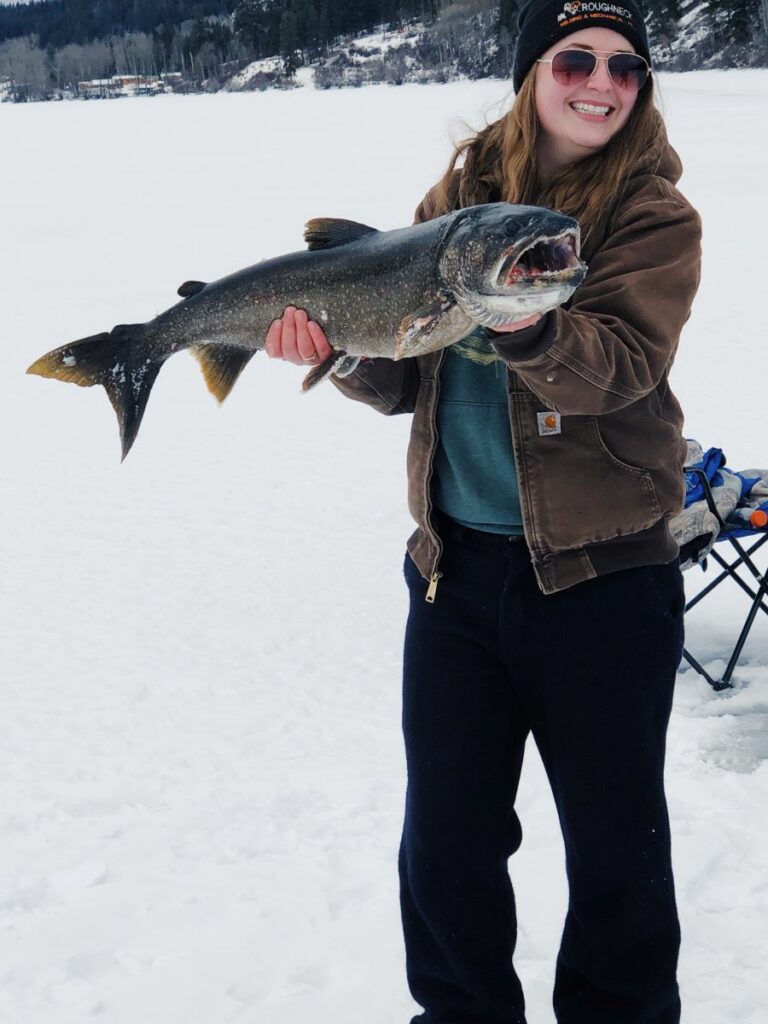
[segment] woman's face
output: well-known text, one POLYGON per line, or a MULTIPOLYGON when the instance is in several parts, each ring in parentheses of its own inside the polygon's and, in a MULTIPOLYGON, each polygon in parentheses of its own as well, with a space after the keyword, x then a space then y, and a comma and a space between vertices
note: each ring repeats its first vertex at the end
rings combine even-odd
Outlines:
MULTIPOLYGON (((578 85, 560 85, 554 80, 550 64, 539 63, 535 65, 535 103, 540 125, 540 143, 547 152, 550 162, 561 165, 582 159, 601 149, 626 123, 637 99, 638 92, 634 87, 622 88, 611 79, 605 60, 599 60, 594 75, 578 85), (577 103, 585 103, 600 110, 591 113, 574 108, 577 103)), ((559 49, 578 48, 598 51, 601 57, 617 51, 635 52, 634 48, 620 33, 604 28, 588 28, 569 35, 543 53, 541 58, 550 59, 559 49)))

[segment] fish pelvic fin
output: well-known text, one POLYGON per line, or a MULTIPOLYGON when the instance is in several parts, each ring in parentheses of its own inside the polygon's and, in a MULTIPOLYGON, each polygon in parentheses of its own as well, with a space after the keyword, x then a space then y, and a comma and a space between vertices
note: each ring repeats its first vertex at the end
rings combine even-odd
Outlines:
POLYGON ((104 387, 117 416, 122 446, 122 460, 128 454, 140 427, 150 392, 164 360, 155 360, 146 354, 151 350, 143 343, 146 336, 146 324, 118 325, 111 331, 76 341, 47 353, 29 367, 27 373, 74 383, 85 387, 99 384, 104 387))
POLYGON ((310 390, 333 373, 340 377, 349 376, 356 368, 360 361, 360 356, 350 356, 342 351, 335 351, 332 355, 308 372, 302 382, 302 393, 310 390))
POLYGON ((222 403, 230 393, 243 369, 254 354, 255 350, 248 350, 237 347, 218 344, 207 344, 192 347, 191 352, 200 364, 207 387, 217 400, 222 403))
POLYGON ((315 218, 306 223, 304 233, 304 239, 310 251, 331 248, 346 244, 372 233, 376 233, 377 229, 354 221, 335 218, 315 218))

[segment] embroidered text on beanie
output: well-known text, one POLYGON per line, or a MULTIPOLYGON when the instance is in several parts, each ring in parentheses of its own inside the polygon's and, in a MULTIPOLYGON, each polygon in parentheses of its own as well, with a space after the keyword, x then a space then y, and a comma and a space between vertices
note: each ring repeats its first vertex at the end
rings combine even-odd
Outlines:
POLYGON ((619 0, 615 3, 603 0, 531 0, 521 9, 518 20, 518 35, 513 64, 513 83, 515 91, 519 90, 526 75, 538 58, 551 46, 571 33, 593 27, 609 28, 624 36, 641 56, 651 63, 647 34, 643 16, 637 3, 632 0, 619 0))

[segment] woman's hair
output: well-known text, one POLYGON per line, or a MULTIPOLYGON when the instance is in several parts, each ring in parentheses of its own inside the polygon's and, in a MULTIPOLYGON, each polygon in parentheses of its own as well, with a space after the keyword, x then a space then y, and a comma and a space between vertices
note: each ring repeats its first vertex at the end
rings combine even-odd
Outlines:
POLYGON ((641 89, 627 123, 599 152, 563 168, 549 185, 543 187, 538 180, 535 156, 535 147, 539 123, 535 105, 535 68, 526 77, 508 113, 456 147, 448 168, 434 192, 435 216, 466 206, 497 201, 534 204, 557 210, 578 220, 582 228, 582 241, 586 239, 601 219, 608 216, 630 175, 640 164, 654 167, 668 143, 662 116, 655 106, 652 75, 641 89), (466 157, 460 171, 455 167, 462 154, 466 157))

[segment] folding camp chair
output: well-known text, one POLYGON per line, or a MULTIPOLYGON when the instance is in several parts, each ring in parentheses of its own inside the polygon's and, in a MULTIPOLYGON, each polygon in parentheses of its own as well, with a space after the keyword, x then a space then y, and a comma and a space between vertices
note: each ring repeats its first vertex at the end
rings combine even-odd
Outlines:
POLYGON ((686 614, 727 578, 733 579, 744 592, 749 595, 751 602, 748 613, 724 673, 721 679, 713 679, 688 650, 684 649, 683 656, 693 669, 703 676, 716 691, 734 687, 731 678, 735 667, 759 610, 768 614, 768 604, 764 599, 768 594, 768 570, 764 576, 754 563, 752 555, 768 541, 768 528, 758 529, 736 526, 723 520, 717 508, 705 470, 688 467, 687 472, 696 474, 702 486, 707 504, 720 528, 714 543, 729 541, 738 554, 738 559, 729 563, 711 547, 702 558, 698 556, 709 546, 699 538, 681 547, 680 560, 684 569, 698 564, 705 572, 709 556, 724 570, 686 604, 686 614), (757 584, 756 590, 738 574, 737 569, 742 566, 749 570, 757 584), (740 542, 740 538, 758 538, 746 551, 740 542))

